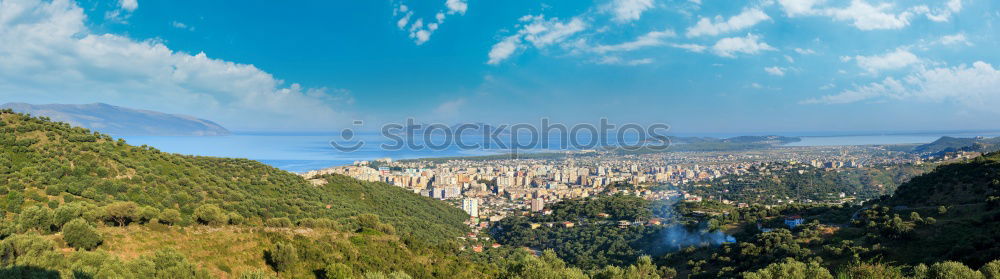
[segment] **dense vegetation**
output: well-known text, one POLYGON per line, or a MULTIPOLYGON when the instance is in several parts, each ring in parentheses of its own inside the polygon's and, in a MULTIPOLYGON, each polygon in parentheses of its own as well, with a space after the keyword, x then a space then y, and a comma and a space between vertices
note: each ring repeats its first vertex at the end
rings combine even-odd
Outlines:
POLYGON ((797 270, 799 275, 806 270, 822 268, 833 274, 850 278, 986 278, 995 278, 1000 256, 1000 228, 995 221, 1000 220, 1000 209, 996 205, 997 190, 1000 186, 1000 154, 990 154, 970 161, 940 166, 934 171, 916 177, 900 186, 893 195, 866 202, 863 206, 823 206, 791 205, 779 207, 762 207, 734 208, 710 202, 700 205, 684 205, 718 213, 701 219, 717 228, 729 229, 741 241, 737 244, 725 244, 716 249, 706 248, 690 248, 660 257, 658 263, 676 268, 681 275, 698 278, 728 277, 742 275, 748 278, 775 278, 759 274, 764 277, 753 277, 747 272, 778 267, 797 270), (784 226, 784 218, 791 215, 800 215, 808 222, 791 230, 784 226))
POLYGON ((350 178, 333 176, 322 177, 330 182, 322 186, 314 186, 301 177, 251 160, 176 155, 161 152, 147 146, 135 147, 118 140, 80 128, 19 114, 3 113, 0 129, 0 180, 4 184, 0 188, 0 213, 18 213, 37 205, 53 210, 76 201, 88 214, 99 215, 104 213, 91 211, 105 205, 126 205, 115 202, 130 202, 129 208, 114 207, 122 214, 105 218, 93 218, 122 225, 158 217, 161 221, 185 225, 198 222, 263 224, 287 219, 293 223, 318 219, 346 226, 356 226, 352 217, 364 213, 374 214, 403 234, 426 240, 439 241, 461 235, 465 230, 462 222, 468 217, 461 210, 386 184, 361 182, 350 178), (205 205, 217 207, 215 219, 197 219, 196 209, 205 205), (159 218, 166 213, 169 218, 159 218))
MULTIPOLYGON (((148 147, 135 147, 83 129, 3 110, 0 119, 0 278, 573 278, 968 278, 1000 278, 1000 185, 1000 154, 990 154, 973 160, 943 166, 899 186, 895 193, 858 205, 788 205, 738 207, 711 200, 695 203, 652 202, 624 195, 568 200, 550 206, 551 213, 510 217, 493 226, 491 233, 503 246, 475 253, 469 246, 491 244, 488 239, 460 240, 467 215, 447 204, 381 183, 369 183, 334 175, 315 178, 324 182, 313 184, 303 178, 248 160, 185 156, 163 153, 148 147), (799 215, 807 222, 792 229, 783 222, 790 215, 799 215)), ((830 178, 833 172, 813 172, 789 169, 753 182, 779 190, 774 196, 801 192, 811 195, 865 188, 854 183, 903 179, 915 173, 900 171, 853 178, 830 178)), ((723 184, 706 187, 706 196, 748 191, 723 184)))
POLYGON ((508 217, 496 224, 491 230, 492 234, 499 243, 517 247, 528 247, 538 250, 552 249, 561 258, 572 265, 586 269, 600 268, 606 265, 624 266, 635 262, 640 256, 651 254, 653 249, 659 245, 659 234, 663 226, 630 225, 636 221, 650 220, 653 216, 650 202, 631 196, 616 195, 597 198, 567 200, 550 206, 552 213, 547 215, 521 216, 508 217), (625 228, 619 228, 619 221, 629 222, 625 228))
POLYGON ((842 193, 846 196, 854 197, 860 202, 892 193, 896 187, 909 179, 930 169, 931 165, 903 165, 883 167, 847 168, 832 170, 817 168, 803 164, 774 163, 767 166, 768 171, 751 170, 749 175, 734 175, 726 176, 704 183, 693 183, 689 185, 681 185, 681 189, 701 196, 726 199, 740 202, 773 204, 791 199, 798 202, 806 201, 833 202, 838 203, 844 200, 838 195, 842 193))
MULTIPOLYGON (((538 249, 550 249, 571 266, 587 270, 593 275, 606 264, 619 265, 638 264, 644 255, 651 255, 653 264, 664 274, 685 278, 831 278, 835 275, 839 278, 997 278, 1000 254, 1000 170, 1000 154, 992 154, 969 161, 940 166, 935 171, 918 176, 901 185, 894 196, 886 195, 859 205, 789 204, 778 206, 754 205, 742 208, 712 200, 677 203, 668 219, 686 226, 680 230, 675 226, 615 226, 618 220, 647 220, 669 210, 637 198, 618 196, 564 201, 553 206, 551 214, 509 218, 499 223, 493 232, 501 243, 538 249), (807 222, 791 229, 784 222, 787 216, 800 216, 807 222), (565 221, 575 222, 573 227, 559 226, 565 221), (732 236, 736 242, 711 236, 732 236), (663 244, 673 239, 677 245, 663 244)), ((773 192, 777 197, 793 196, 788 190, 800 187, 806 198, 821 199, 825 193, 866 189, 872 178, 845 170, 840 172, 809 169, 788 168, 748 184, 759 188, 783 189, 787 192, 773 192), (824 185, 810 188, 801 186, 824 185)), ((749 192, 756 195, 744 198, 748 201, 766 198, 748 188, 736 189, 720 184, 700 187, 703 194, 742 199, 740 195, 726 196, 727 192, 749 192)), ((915 174, 912 167, 905 170, 881 169, 879 176, 887 181, 902 180, 915 174)))
POLYGON ((100 277, 150 278, 165 270, 177 278, 236 275, 248 270, 233 270, 234 266, 249 266, 281 272, 282 277, 296 277, 326 268, 329 263, 339 263, 353 272, 401 271, 416 277, 448 276, 475 277, 482 268, 454 267, 466 265, 468 261, 456 259, 457 244, 454 240, 465 233, 465 213, 444 203, 386 184, 364 182, 341 176, 324 176, 325 184, 317 186, 298 176, 250 160, 187 156, 164 153, 145 146, 135 147, 101 134, 40 118, 3 111, 0 118, 0 270, 4 275, 39 276, 75 274, 100 277), (183 255, 203 255, 205 247, 193 247, 180 251, 160 249, 179 245, 171 239, 163 245, 138 249, 135 245, 121 245, 122 240, 141 233, 145 239, 181 233, 205 226, 220 228, 212 231, 251 231, 227 235, 205 245, 230 242, 235 235, 250 239, 243 245, 253 245, 246 262, 210 265, 205 262, 220 261, 234 254, 218 253, 192 264, 183 255), (124 251, 141 253, 138 258, 115 256, 124 251), (427 257, 425 263, 413 260, 427 257))

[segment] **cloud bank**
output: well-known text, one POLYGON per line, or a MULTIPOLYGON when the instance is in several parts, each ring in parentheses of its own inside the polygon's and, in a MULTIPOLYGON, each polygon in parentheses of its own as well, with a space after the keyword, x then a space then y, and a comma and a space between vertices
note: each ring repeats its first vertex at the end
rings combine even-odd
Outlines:
MULTIPOLYGON (((216 121, 231 128, 294 129, 333 127, 349 121, 345 113, 332 109, 352 102, 346 91, 321 88, 305 88, 297 84, 288 84, 251 65, 210 58, 205 53, 191 54, 174 51, 159 41, 137 41, 120 35, 96 33, 86 27, 84 11, 72 1, 4 0, 0 4, 0 50, 0 99, 38 103, 78 103, 105 102, 124 106, 195 115, 216 121)), ((133 1, 122 1, 123 8, 136 7, 133 1)))

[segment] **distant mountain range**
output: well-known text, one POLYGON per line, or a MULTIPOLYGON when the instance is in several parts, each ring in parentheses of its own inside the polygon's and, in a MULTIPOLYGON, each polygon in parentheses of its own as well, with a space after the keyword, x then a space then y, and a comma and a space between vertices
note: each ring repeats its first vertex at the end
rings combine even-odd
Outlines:
POLYGON ((169 114, 160 112, 127 108, 100 103, 88 104, 48 104, 38 105, 23 103, 8 103, 0 106, 4 109, 11 109, 16 112, 47 117, 55 121, 62 122, 116 136, 210 136, 229 135, 231 131, 211 121, 185 115, 169 114))

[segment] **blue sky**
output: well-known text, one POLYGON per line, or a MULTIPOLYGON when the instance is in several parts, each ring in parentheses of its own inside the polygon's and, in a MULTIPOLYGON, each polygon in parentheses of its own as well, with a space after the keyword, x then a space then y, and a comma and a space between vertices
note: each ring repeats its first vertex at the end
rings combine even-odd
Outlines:
POLYGON ((97 102, 199 116, 238 130, 327 130, 345 126, 357 119, 378 123, 414 117, 421 121, 512 123, 537 123, 540 116, 567 123, 594 122, 605 116, 613 122, 669 123, 677 133, 814 131, 1000 129, 1000 29, 1000 2, 988 0, 890 1, 880 0, 827 1, 815 0, 733 1, 711 0, 487 1, 472 0, 396 1, 239 1, 182 1, 0 0, 0 102, 61 103, 97 102))

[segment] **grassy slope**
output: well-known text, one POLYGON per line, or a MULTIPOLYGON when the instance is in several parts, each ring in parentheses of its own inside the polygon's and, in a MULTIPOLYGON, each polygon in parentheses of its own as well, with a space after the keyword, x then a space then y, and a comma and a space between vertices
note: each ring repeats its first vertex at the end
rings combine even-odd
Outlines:
POLYGON ((342 177, 332 177, 330 183, 320 187, 313 186, 299 176, 250 160, 177 155, 162 152, 145 146, 136 147, 87 130, 24 115, 5 112, 0 115, 0 183, 0 195, 7 195, 7 199, 0 199, 0 209, 17 213, 20 208, 37 203, 61 203, 68 200, 85 200, 101 205, 116 201, 131 201, 158 209, 177 208, 189 220, 194 209, 203 204, 216 204, 228 211, 238 213, 253 222, 276 217, 288 217, 294 221, 303 218, 326 218, 341 220, 364 213, 375 214, 399 229, 401 234, 410 234, 423 239, 442 240, 460 235, 466 230, 462 223, 467 217, 463 212, 444 203, 420 196, 390 185, 364 182, 342 177))
MULTIPOLYGON (((434 248, 419 248, 409 247, 396 236, 370 232, 356 233, 324 229, 292 228, 273 228, 234 226, 213 227, 203 226, 182 227, 159 225, 133 225, 125 227, 103 227, 99 230, 106 240, 97 250, 109 253, 124 260, 131 260, 168 248, 176 250, 198 267, 207 270, 213 278, 235 278, 246 272, 260 270, 277 275, 281 278, 312 278, 329 263, 342 263, 348 265, 358 275, 368 271, 402 271, 416 278, 486 278, 497 272, 490 266, 475 264, 470 258, 434 248), (278 274, 266 263, 264 255, 278 242, 293 243, 299 249, 300 263, 291 271, 278 274)), ((75 252, 61 240, 61 233, 46 236, 55 241, 59 250, 67 256, 75 252)))

